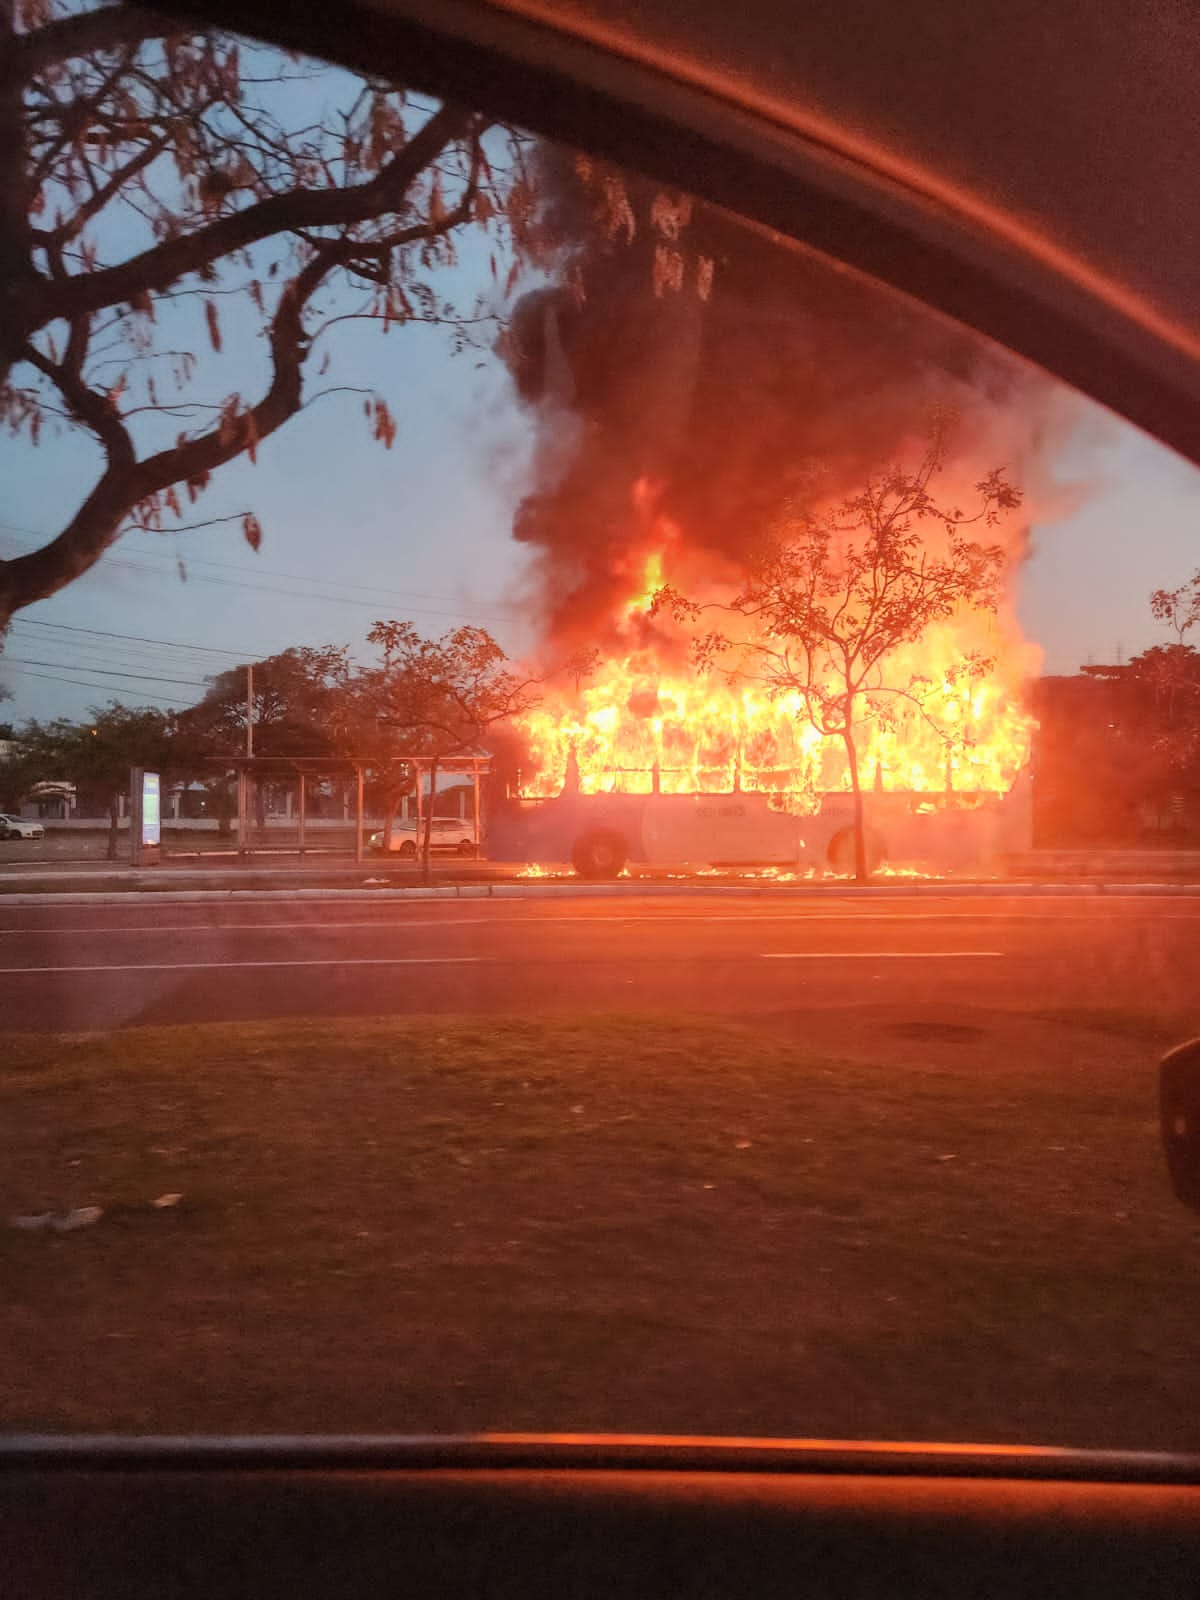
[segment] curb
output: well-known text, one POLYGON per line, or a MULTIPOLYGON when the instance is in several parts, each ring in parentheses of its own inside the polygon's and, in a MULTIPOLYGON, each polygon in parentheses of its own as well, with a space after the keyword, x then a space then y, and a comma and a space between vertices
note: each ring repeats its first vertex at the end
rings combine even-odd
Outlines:
MULTIPOLYGON (((371 903, 379 901, 636 899, 653 898, 751 898, 799 900, 933 898, 1023 899, 1177 897, 1200 897, 1200 885, 1165 883, 1127 884, 956 884, 942 883, 859 885, 721 884, 591 884, 505 883, 370 889, 306 887, 266 889, 238 888, 155 889, 146 897, 156 904, 230 903, 268 900, 371 903)), ((51 905, 121 905, 140 898, 141 884, 124 890, 0 892, 0 907, 51 905)))

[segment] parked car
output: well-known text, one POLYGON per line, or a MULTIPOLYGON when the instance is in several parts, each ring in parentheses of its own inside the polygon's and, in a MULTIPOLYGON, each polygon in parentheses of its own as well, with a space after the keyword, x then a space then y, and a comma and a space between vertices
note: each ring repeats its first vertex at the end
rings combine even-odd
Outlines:
POLYGON ((11 839, 40 839, 44 837, 45 831, 41 822, 9 814, 0 814, 0 840, 11 839))
MULTIPOLYGON (((432 822, 431 850, 441 852, 454 852, 461 856, 472 856, 476 854, 477 840, 473 821, 450 817, 435 817, 432 822)), ((424 820, 410 819, 396 819, 393 824, 390 843, 390 853, 396 853, 405 858, 415 858, 423 841, 424 820)), ((384 846, 384 832, 379 830, 370 836, 368 843, 371 850, 382 853, 384 846)))

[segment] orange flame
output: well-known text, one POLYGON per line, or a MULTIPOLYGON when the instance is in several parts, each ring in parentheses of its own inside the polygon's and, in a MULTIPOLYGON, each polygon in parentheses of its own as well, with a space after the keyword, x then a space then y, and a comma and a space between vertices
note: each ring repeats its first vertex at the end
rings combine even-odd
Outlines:
MULTIPOLYGON (((781 808, 798 813, 816 811, 822 795, 851 789, 844 741, 814 728, 800 694, 771 695, 766 685, 716 671, 701 674, 690 661, 690 628, 651 611, 654 594, 668 581, 705 602, 727 603, 736 591, 733 583, 705 580, 674 526, 660 519, 638 569, 628 574, 628 597, 615 608, 611 632, 619 643, 592 677, 577 686, 553 686, 521 723, 531 757, 522 792, 531 797, 552 797, 578 781, 579 792, 674 793, 769 792, 781 808)), ((868 789, 982 796, 1007 792, 1028 759, 1033 722, 1024 705, 1024 686, 1038 666, 1038 650, 1022 638, 1009 595, 996 614, 967 610, 929 628, 917 642, 900 647, 884 664, 883 682, 902 686, 920 680, 922 706, 886 697, 890 713, 881 719, 865 703, 856 738, 861 783, 868 789), (967 680, 960 671, 965 656, 978 652, 993 661, 986 674, 967 680)), ((734 616, 743 640, 751 636, 748 620, 734 616)), ((729 632, 729 613, 721 613, 721 626, 729 632)))

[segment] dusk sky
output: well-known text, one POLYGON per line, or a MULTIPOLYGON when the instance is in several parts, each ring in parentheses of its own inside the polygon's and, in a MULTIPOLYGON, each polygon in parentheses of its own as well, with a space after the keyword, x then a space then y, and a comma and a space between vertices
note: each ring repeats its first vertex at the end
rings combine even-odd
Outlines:
MULTIPOLYGON (((334 397, 299 417, 263 448, 257 467, 241 461, 225 469, 196 512, 211 518, 253 506, 264 527, 264 543, 256 556, 234 524, 177 535, 129 534, 86 578, 17 617, 0 662, 0 679, 14 692, 4 717, 78 715, 113 696, 127 703, 187 704, 201 694, 207 673, 297 644, 344 643, 361 650, 366 629, 379 616, 410 617, 431 634, 464 620, 482 622, 514 653, 530 646, 535 635, 516 600, 526 555, 509 537, 512 510, 529 478, 529 433, 500 364, 483 352, 452 356, 440 331, 414 328, 384 340, 367 329, 360 351, 390 394, 400 427, 390 452, 370 440, 355 397, 334 397)), ((1019 611, 1027 634, 1044 648, 1047 671, 1071 672, 1084 662, 1135 653, 1160 638, 1146 604, 1151 588, 1176 585, 1199 566, 1200 473, 1132 430, 1104 417, 1061 455, 1057 475, 1079 485, 1080 505, 1062 520, 1034 527, 1031 557, 1021 574, 1019 611)), ((85 487, 92 453, 76 439, 39 446, 5 439, 0 449, 2 553, 17 553, 56 528, 85 487)))
MULTIPOLYGON (((265 532, 258 554, 247 546, 236 523, 177 534, 128 533, 94 570, 58 595, 18 614, 0 657, 0 680, 13 694, 0 708, 0 720, 72 716, 114 697, 128 704, 187 705, 201 696, 208 674, 297 645, 347 644, 365 658, 364 634, 375 618, 410 618, 431 635, 464 620, 481 623, 517 656, 537 643, 538 620, 519 605, 527 555, 510 534, 513 508, 531 485, 532 433, 484 324, 475 349, 453 355, 445 329, 409 325, 384 337, 370 324, 339 327, 332 381, 371 387, 385 395, 399 426, 390 452, 371 440, 357 395, 333 395, 304 412, 261 447, 257 466, 242 458, 221 470, 190 516, 206 520, 253 509, 265 532)), ((1047 466, 1064 491, 1032 530, 1032 553, 1019 578, 1019 613, 1026 633, 1044 649, 1046 671, 1071 672, 1084 662, 1132 655, 1162 637, 1148 613, 1149 592, 1183 582, 1199 565, 1200 473, 1121 423, 1081 404, 1078 427, 1047 466)), ((0 440, 0 555, 21 553, 58 531, 92 483, 98 453, 83 435, 70 431, 58 438, 0 440)), ((206 351, 197 385, 207 399, 261 388, 260 325, 231 311, 220 359, 206 351)), ((461 304, 488 286, 486 247, 469 241, 450 280, 461 304)), ((168 311, 166 330, 187 349, 206 347, 198 301, 168 311)))

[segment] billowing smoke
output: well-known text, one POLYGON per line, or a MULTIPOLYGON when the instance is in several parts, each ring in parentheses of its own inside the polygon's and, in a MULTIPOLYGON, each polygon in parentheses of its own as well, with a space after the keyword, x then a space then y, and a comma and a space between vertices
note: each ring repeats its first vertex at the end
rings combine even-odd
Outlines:
POLYGON ((615 183, 600 170, 548 152, 542 163, 543 234, 556 242, 552 285, 531 291, 515 306, 508 360, 519 394, 537 417, 537 485, 518 508, 513 535, 536 550, 537 605, 556 643, 604 643, 603 627, 656 518, 668 517, 717 572, 733 572, 788 496, 853 491, 865 475, 919 437, 932 404, 950 402, 965 412, 958 445, 974 467, 1006 465, 1020 482, 1022 460, 1036 440, 1036 416, 1049 386, 1025 368, 930 313, 810 254, 766 239, 712 209, 682 204, 637 179, 615 183), (978 459, 983 449, 1004 451, 997 459, 978 459))

